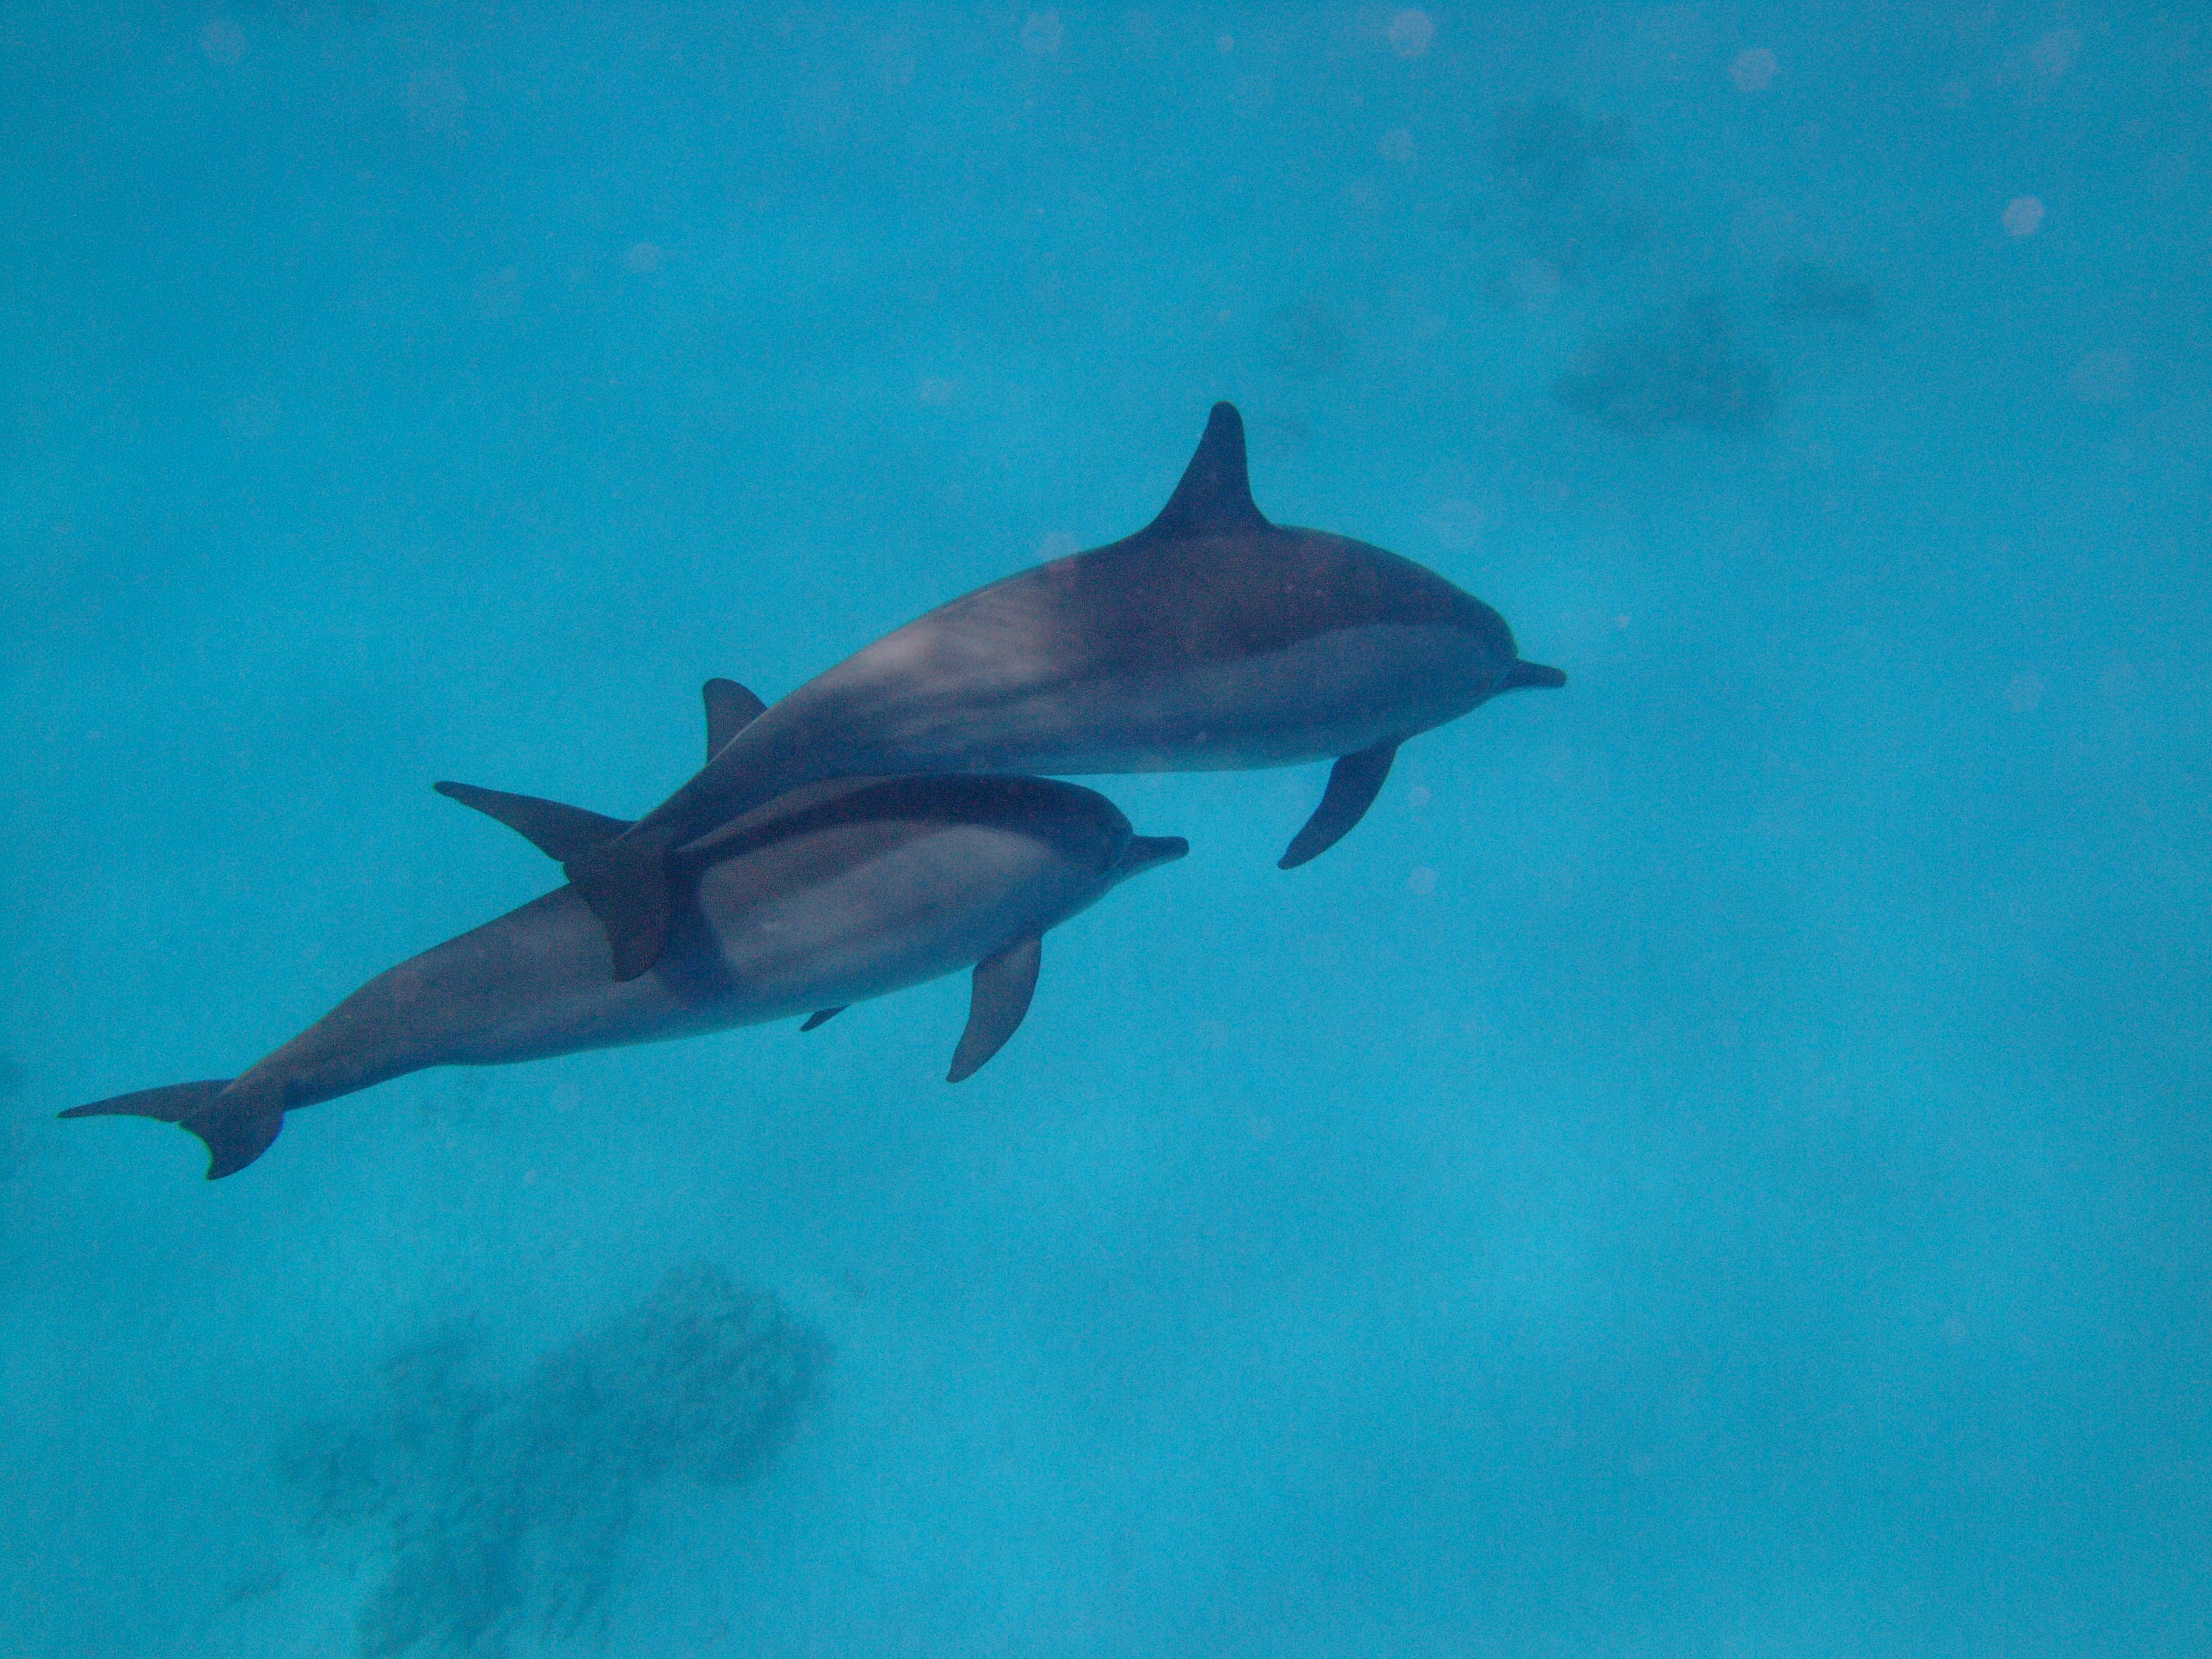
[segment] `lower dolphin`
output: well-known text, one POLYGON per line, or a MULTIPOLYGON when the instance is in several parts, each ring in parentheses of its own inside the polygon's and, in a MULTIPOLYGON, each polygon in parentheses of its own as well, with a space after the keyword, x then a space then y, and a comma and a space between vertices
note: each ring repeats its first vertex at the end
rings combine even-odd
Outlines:
MULTIPOLYGON (((667 954, 650 975, 616 981, 604 933, 574 889, 566 886, 383 973, 242 1076, 149 1090, 70 1109, 62 1117, 136 1115, 182 1125, 208 1146, 210 1180, 232 1174, 258 1158, 280 1132, 284 1114, 434 1066, 502 1064, 603 1048, 667 1040, 810 1013, 809 1029, 847 1005, 974 967, 972 1007, 948 1080, 969 1077, 1012 1035, 1026 1012, 1039 968, 1042 933, 1088 907, 1122 879, 1187 853, 1182 839, 1139 837, 1110 801, 1079 786, 1024 776, 956 778, 843 779, 807 787, 729 823, 684 855, 684 902, 667 954)), ((622 822, 544 802, 448 786, 447 791, 507 820, 588 841, 623 827, 622 822)))
POLYGON ((608 928, 617 976, 641 974, 659 957, 674 908, 672 858, 722 820, 805 782, 840 775, 1243 769, 1336 760, 1322 802, 1281 860, 1286 868, 1314 858, 1350 830, 1376 797, 1401 743, 1513 689, 1564 685, 1560 671, 1519 659, 1511 632, 1497 611, 1417 562, 1341 535, 1270 524, 1250 495, 1242 418, 1221 403, 1166 508, 1138 534, 997 581, 917 618, 809 682, 736 732, 685 786, 623 833, 566 860, 567 874, 608 928))

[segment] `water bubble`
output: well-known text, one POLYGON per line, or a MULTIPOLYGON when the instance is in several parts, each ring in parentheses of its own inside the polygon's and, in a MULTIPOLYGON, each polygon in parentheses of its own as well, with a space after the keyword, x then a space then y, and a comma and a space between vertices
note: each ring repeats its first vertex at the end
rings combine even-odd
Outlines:
POLYGON ((1729 73, 1737 88, 1747 94, 1765 91, 1778 74, 1778 62, 1774 53, 1766 48, 1751 48, 1740 52, 1731 63, 1729 73))
POLYGON ((420 132, 450 132, 459 126, 467 100, 464 88, 451 72, 441 69, 420 71, 410 77, 403 98, 410 126, 420 132))
POLYGON ((1486 515, 1477 505, 1462 499, 1439 502, 1423 520, 1424 526, 1442 546, 1454 551, 1467 551, 1480 544, 1486 522, 1486 515))
POLYGON ((2044 680, 2033 672, 2024 672, 2012 677, 2006 685, 2005 700, 2014 713, 2024 714, 2033 711, 2043 699, 2045 689, 2044 680))
POLYGON ((2063 28, 2046 33, 2036 41, 2031 52, 2031 58, 2036 67, 2045 76, 2055 79, 2066 74, 2074 64, 2082 46, 2082 36, 2076 29, 2063 28))
POLYGON ((1058 54, 1065 42, 1066 33, 1063 23, 1057 12, 1045 11, 1030 15, 1024 23, 1021 32, 1021 40, 1025 50, 1037 57, 1058 54))
POLYGON ((1437 881, 1437 872, 1426 866, 1414 868, 1409 874, 1407 884, 1410 891, 1417 896, 1425 896, 1434 895, 1437 881))
POLYGON ((231 20, 218 17, 209 21, 200 33, 200 45, 204 54, 211 62, 225 65, 236 64, 243 57, 247 40, 241 28, 231 20))
POLYGON ((2017 239, 2031 236, 2039 230, 2045 216, 2045 206, 2039 198, 2033 196, 2020 196, 2008 203, 2003 212, 2002 222, 2007 234, 2017 239))
POLYGON ((1387 30, 1387 38, 1393 51, 1402 58, 1410 59, 1424 54, 1432 44, 1435 29, 1432 19, 1424 11, 1411 9, 1399 12, 1393 19, 1387 30))
POLYGON ((1387 132, 1377 145, 1378 153, 1386 160, 1401 163, 1413 161, 1416 153, 1416 142, 1409 131, 1401 128, 1387 132))
POLYGON ((2135 366, 2130 352, 2114 349, 2090 353, 2083 357, 2069 375, 2069 386, 2076 397, 2091 404, 2112 404, 2124 401, 2132 389, 2135 366))
POLYGON ((482 275, 471 287, 471 303, 475 314, 483 320, 497 321, 513 317, 520 308, 522 294, 519 267, 509 266, 482 275))
POLYGON ((659 246, 649 242, 640 242, 629 248, 623 258, 625 269, 635 274, 650 274, 659 271, 664 261, 664 252, 659 246))

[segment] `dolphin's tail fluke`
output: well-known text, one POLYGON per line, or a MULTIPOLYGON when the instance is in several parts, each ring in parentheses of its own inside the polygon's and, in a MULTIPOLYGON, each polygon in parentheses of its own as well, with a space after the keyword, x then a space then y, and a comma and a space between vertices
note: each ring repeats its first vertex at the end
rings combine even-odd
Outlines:
POLYGON ((1517 659, 1508 671, 1501 690, 1531 689, 1558 689, 1567 684, 1565 673, 1557 668, 1517 659))
POLYGON ((232 1079, 192 1082, 135 1092, 71 1109, 58 1114, 63 1119, 116 1115, 142 1116, 178 1125, 201 1139, 211 1154, 207 1179, 215 1180, 236 1172, 258 1158, 281 1131, 283 1112, 281 1104, 272 1105, 266 1093, 258 1091, 234 1095, 232 1079))
POLYGON ((633 832, 580 854, 564 863, 564 873, 605 928, 611 950, 613 978, 618 981, 632 981, 651 969, 666 945, 675 900, 668 863, 672 848, 663 836, 633 832))

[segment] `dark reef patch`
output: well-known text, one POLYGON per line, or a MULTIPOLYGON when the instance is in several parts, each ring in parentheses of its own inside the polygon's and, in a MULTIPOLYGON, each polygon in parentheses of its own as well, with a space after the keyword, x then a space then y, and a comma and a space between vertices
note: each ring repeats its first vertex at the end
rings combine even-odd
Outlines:
POLYGON ((742 1291, 715 1267, 700 1265, 671 1272, 651 1297, 540 1359, 521 1380, 503 1385, 472 1376, 472 1342, 451 1331, 402 1349, 382 1367, 380 1402, 356 1419, 313 1423, 293 1435, 280 1455, 285 1476, 307 1497, 316 1531, 370 1528, 383 1532, 386 1560, 357 1622, 361 1655, 498 1656, 516 1638, 553 1639, 578 1632, 599 1615, 649 1491, 673 1477, 722 1488, 752 1477, 782 1448, 817 1393, 830 1355, 825 1342, 769 1294, 742 1291))
POLYGON ((1581 352, 1554 384, 1554 393, 1565 405, 1615 431, 1642 435, 1674 427, 1748 433, 1763 428, 1772 413, 1772 375, 1765 362, 1738 349, 1726 308, 1717 296, 1707 295, 1656 311, 1637 327, 1581 352))
POLYGON ((1616 118, 1590 118, 1563 100, 1544 99, 1504 106, 1498 113, 1493 136, 1492 158, 1505 178, 1528 202, 1548 204, 1581 195, 1594 161, 1626 160, 1632 152, 1625 124, 1616 118))
POLYGON ((1808 260, 1790 260, 1781 266, 1775 277, 1773 306, 1777 315, 1790 321, 1826 317, 1857 323, 1872 322, 1879 309, 1879 295, 1873 286, 1830 265, 1808 260))

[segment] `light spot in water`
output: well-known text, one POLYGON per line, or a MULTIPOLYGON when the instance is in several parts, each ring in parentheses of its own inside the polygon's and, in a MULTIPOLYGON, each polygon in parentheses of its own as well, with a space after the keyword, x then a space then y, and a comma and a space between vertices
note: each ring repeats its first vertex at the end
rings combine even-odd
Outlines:
POLYGON ((1768 89, 1778 73, 1778 62, 1772 51, 1764 48, 1751 48, 1740 52, 1731 63, 1729 74, 1738 89, 1746 93, 1759 93, 1768 89))
POLYGON ((1056 12, 1046 11, 1030 15, 1024 23, 1021 32, 1021 40, 1025 50, 1036 56, 1050 56, 1059 52, 1065 42, 1066 33, 1063 23, 1056 12))
POLYGON ((2034 235, 2045 218, 2045 207, 2040 199, 2033 196, 2021 196, 2013 199, 2004 210, 2002 222, 2008 234, 2016 239, 2034 235))
POLYGON ((2057 79, 2069 71, 2077 58, 2082 44, 2082 35, 2073 28, 2061 28, 2044 34, 2036 41, 2030 56, 2037 69, 2047 77, 2057 79))
POLYGON ((2045 686, 2039 676, 2032 672, 2024 672, 2014 676, 2006 684, 2005 696, 2008 706, 2015 713, 2023 714, 2033 711, 2043 700, 2045 686))
POLYGON ((1424 896, 1431 896, 1435 892, 1437 880, 1437 872, 1431 867, 1420 866, 1412 871, 1407 880, 1407 888, 1415 895, 1424 896))
POLYGON ((246 51, 246 38, 241 28, 229 19, 218 17, 207 22, 201 32, 200 43, 204 55, 214 63, 228 65, 238 63, 246 51))
POLYGON ((1389 26, 1387 38, 1393 51, 1402 58, 1410 59, 1425 54, 1433 42, 1435 25, 1429 15, 1419 9, 1409 9, 1397 13, 1389 26))
POLYGON ((1424 526, 1440 544, 1450 550, 1462 552, 1471 550, 1480 543, 1486 523, 1486 514, 1474 503, 1462 500, 1450 500, 1437 503, 1422 520, 1424 526))
POLYGON ((2092 404, 2112 404, 2124 401, 2133 387, 2134 365, 2130 354, 2124 350, 2106 350, 2086 355, 2069 375, 2069 386, 2077 398, 2092 404))

